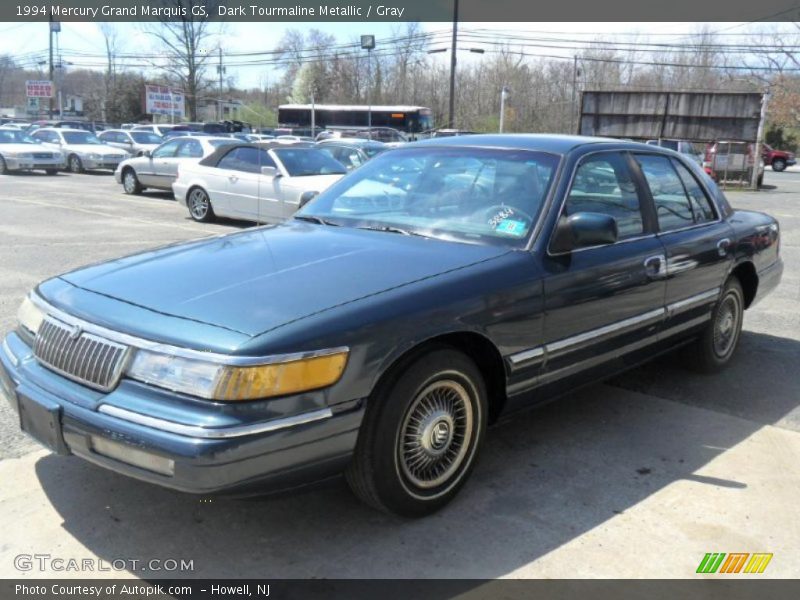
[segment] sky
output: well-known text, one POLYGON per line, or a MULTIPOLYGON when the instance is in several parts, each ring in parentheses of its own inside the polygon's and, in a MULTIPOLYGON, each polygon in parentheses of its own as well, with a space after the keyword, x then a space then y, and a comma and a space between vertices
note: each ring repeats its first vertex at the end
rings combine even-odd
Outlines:
MULTIPOLYGON (((459 23, 461 30, 485 28, 493 30, 536 32, 543 34, 570 35, 589 41, 621 34, 628 36, 633 32, 661 41, 678 42, 686 39, 685 34, 699 31, 704 25, 711 31, 732 34, 755 30, 753 24, 732 22, 718 23, 602 23, 459 23)), ((316 28, 332 34, 342 43, 350 42, 363 34, 374 34, 379 41, 405 29, 404 23, 244 23, 230 22, 225 24, 221 45, 224 51, 243 52, 272 50, 287 29, 316 28)), ((48 23, 18 23, 0 22, 0 54, 8 54, 31 62, 33 53, 40 53, 39 60, 46 58, 48 45, 48 23)), ((71 52, 88 52, 100 54, 105 52, 104 42, 98 23, 65 23, 58 37, 58 42, 64 61, 71 62, 76 66, 87 60, 97 63, 97 59, 84 59, 71 55, 71 52)), ((121 52, 151 52, 157 48, 140 23, 114 23, 122 39, 121 52)), ((227 73, 239 87, 259 87, 267 80, 276 80, 279 75, 277 71, 260 66, 228 68, 227 73)), ((447 23, 421 23, 423 30, 429 32, 447 30, 451 26, 447 23)), ((479 54, 460 53, 459 61, 481 60, 479 54)), ((434 60, 449 62, 448 53, 432 54, 434 60)), ((569 51, 546 50, 541 53, 571 55, 569 51)), ((449 42, 432 44, 436 48, 449 47, 449 42)), ((468 43, 469 47, 477 47, 481 44, 468 43)), ((218 47, 214 41, 212 51, 218 47)))

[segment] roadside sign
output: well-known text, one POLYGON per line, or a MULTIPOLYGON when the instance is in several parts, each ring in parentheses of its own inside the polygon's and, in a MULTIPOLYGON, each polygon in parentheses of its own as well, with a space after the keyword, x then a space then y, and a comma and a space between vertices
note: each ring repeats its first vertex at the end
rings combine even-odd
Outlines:
POLYGON ((27 114, 38 114, 40 109, 40 98, 36 97, 27 97, 27 114))
POLYGON ((147 114, 172 115, 178 118, 184 118, 185 114, 185 99, 183 90, 171 88, 169 86, 149 85, 145 85, 144 112, 147 114))
POLYGON ((53 85, 51 81, 47 80, 26 80, 26 96, 29 98, 49 98, 53 97, 53 85))

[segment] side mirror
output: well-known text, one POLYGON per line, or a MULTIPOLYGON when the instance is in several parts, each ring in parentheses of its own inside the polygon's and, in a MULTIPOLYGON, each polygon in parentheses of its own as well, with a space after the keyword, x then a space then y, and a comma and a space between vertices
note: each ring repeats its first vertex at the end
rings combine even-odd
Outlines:
POLYGON ((144 150, 142 154, 142 156, 144 156, 148 158, 152 158, 152 152, 149 150, 144 150))
POLYGON ((304 206, 314 198, 320 194, 316 191, 308 191, 303 193, 300 197, 299 204, 299 208, 302 208, 304 206))
POLYGON ((618 229, 616 219, 606 214, 587 212, 580 212, 566 218, 562 218, 558 224, 552 250, 556 252, 568 252, 574 249, 615 243, 618 238, 618 229))
POLYGON ((265 176, 272 177, 279 177, 282 175, 275 166, 261 166, 261 174, 265 176))

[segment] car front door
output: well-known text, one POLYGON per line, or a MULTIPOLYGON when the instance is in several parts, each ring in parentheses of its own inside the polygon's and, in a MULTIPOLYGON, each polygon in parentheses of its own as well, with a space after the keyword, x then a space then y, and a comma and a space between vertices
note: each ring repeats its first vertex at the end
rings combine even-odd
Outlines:
POLYGON ((658 236, 666 249, 666 300, 667 316, 666 333, 676 333, 701 324, 709 318, 711 306, 716 302, 733 262, 733 231, 728 223, 721 219, 698 177, 684 162, 673 157, 651 154, 634 154, 635 160, 641 171, 656 210, 659 232, 658 236))
POLYGON ((544 281, 545 307, 542 383, 555 383, 581 372, 586 372, 613 359, 621 358, 656 341, 664 319, 664 249, 657 236, 653 211, 641 182, 633 175, 631 157, 625 152, 599 152, 585 155, 574 169, 570 186, 562 205, 559 223, 576 214, 598 213, 614 217, 619 235, 615 243, 560 250, 554 244, 555 230, 543 262, 546 273, 544 281))
POLYGON ((141 178, 143 185, 147 185, 164 189, 169 189, 176 176, 177 170, 177 165, 176 154, 181 143, 181 139, 174 139, 164 143, 154 150, 145 165, 148 182, 141 178))

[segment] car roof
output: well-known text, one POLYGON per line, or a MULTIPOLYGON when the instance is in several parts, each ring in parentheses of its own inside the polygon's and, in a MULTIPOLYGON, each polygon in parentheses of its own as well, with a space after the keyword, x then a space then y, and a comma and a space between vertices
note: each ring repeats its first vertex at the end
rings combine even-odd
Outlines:
POLYGON ((53 131, 63 133, 75 132, 86 133, 93 133, 84 129, 73 128, 59 127, 41 127, 35 131, 53 131))
POLYGON ((592 137, 572 135, 550 134, 529 134, 479 134, 433 138, 414 142, 412 146, 458 146, 532 150, 564 154, 578 147, 595 144, 607 144, 611 143, 626 147, 639 148, 647 148, 652 150, 652 146, 635 142, 627 142, 612 138, 592 137))

